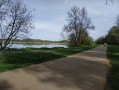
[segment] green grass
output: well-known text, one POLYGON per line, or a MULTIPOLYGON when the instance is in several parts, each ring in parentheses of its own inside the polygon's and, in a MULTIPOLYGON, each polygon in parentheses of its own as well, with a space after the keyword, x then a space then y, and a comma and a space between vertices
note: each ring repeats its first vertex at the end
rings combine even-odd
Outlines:
POLYGON ((18 68, 23 67, 34 64, 39 64, 39 63, 48 61, 59 58, 65 57, 69 55, 75 54, 89 49, 93 48, 97 46, 100 46, 98 45, 93 45, 91 46, 83 46, 75 48, 63 48, 59 47, 55 48, 33 48, 17 49, 11 49, 0 51, 0 72, 2 72, 18 68))
POLYGON ((119 90, 119 45, 109 45, 107 49, 107 55, 110 62, 111 66, 109 73, 107 77, 107 89, 105 90, 119 90))

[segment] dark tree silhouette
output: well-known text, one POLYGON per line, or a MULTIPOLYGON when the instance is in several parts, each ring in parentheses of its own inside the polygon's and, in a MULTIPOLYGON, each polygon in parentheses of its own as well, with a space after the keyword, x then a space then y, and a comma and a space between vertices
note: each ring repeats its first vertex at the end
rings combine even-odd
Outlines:
POLYGON ((114 0, 106 0, 106 4, 108 4, 108 2, 114 2, 114 0))
POLYGON ((4 49, 11 46, 15 40, 19 38, 26 37, 27 35, 33 27, 32 24, 32 17, 31 12, 21 0, 2 0, 2 2, 0 4, 0 49, 4 49))

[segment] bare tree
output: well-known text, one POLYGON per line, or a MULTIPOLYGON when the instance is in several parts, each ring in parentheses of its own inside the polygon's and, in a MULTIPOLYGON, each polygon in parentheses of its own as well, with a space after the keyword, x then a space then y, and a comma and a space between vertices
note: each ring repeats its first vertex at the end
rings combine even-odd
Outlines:
POLYGON ((28 9, 21 0, 6 0, 6 1, 0 4, 0 49, 4 49, 11 46, 16 39, 21 38, 27 36, 28 33, 29 35, 30 30, 33 28, 32 23, 32 17, 30 9, 29 11, 28 9))
POLYGON ((62 40, 66 40, 65 37, 64 33, 62 32, 61 31, 60 35, 62 39, 62 40))
POLYGON ((108 4, 108 2, 112 2, 113 4, 114 0, 106 0, 106 4, 108 4))
POLYGON ((116 19, 116 25, 118 28, 119 30, 119 14, 116 19))
POLYGON ((67 18, 68 24, 64 26, 64 32, 65 30, 68 34, 69 32, 69 40, 70 40, 72 44, 73 42, 75 47, 76 47, 78 42, 80 45, 81 43, 81 35, 83 31, 91 29, 95 29, 95 28, 91 21, 91 17, 90 19, 87 15, 87 12, 85 8, 79 9, 78 7, 74 6, 73 6, 69 12, 68 10, 68 14, 67 12, 68 16, 67 18))

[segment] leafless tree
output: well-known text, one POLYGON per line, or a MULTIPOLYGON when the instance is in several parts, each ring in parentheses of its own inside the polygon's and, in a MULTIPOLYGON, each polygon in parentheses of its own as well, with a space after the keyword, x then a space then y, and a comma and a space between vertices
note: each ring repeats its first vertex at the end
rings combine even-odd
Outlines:
POLYGON ((108 4, 108 2, 114 2, 114 0, 106 0, 106 4, 108 4))
POLYGON ((68 16, 67 18, 68 24, 64 26, 64 32, 65 30, 68 34, 69 32, 69 39, 70 39, 73 44, 74 42, 74 46, 76 47, 78 42, 80 45, 81 43, 81 35, 83 31, 91 29, 95 29, 95 27, 92 23, 91 20, 92 19, 88 17, 87 12, 85 8, 79 9, 78 7, 74 6, 73 6, 69 12, 68 10, 68 14, 67 12, 68 16))
POLYGON ((118 28, 119 30, 119 14, 116 19, 116 25, 118 28))
POLYGON ((64 39, 65 41, 65 36, 63 32, 61 32, 60 35, 63 41, 64 39))
POLYGON ((24 1, 18 0, 2 0, 2 2, 0 4, 0 49, 4 49, 11 46, 16 39, 21 38, 27 36, 27 33, 28 35, 30 31, 33 27, 32 22, 32 16, 31 12, 26 6, 23 2, 24 1))

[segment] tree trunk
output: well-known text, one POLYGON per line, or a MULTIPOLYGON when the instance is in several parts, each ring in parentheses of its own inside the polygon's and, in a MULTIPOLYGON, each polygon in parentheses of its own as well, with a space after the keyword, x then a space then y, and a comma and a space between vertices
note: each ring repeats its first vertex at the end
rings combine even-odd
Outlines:
POLYGON ((73 47, 77 47, 77 41, 75 36, 75 40, 74 44, 75 46, 73 47))
POLYGON ((1 39, 0 46, 1 51, 3 47, 2 46, 2 41, 1 39))
POLYGON ((77 42, 75 40, 75 47, 77 47, 77 42))
POLYGON ((79 35, 79 46, 81 46, 81 35, 79 35))

